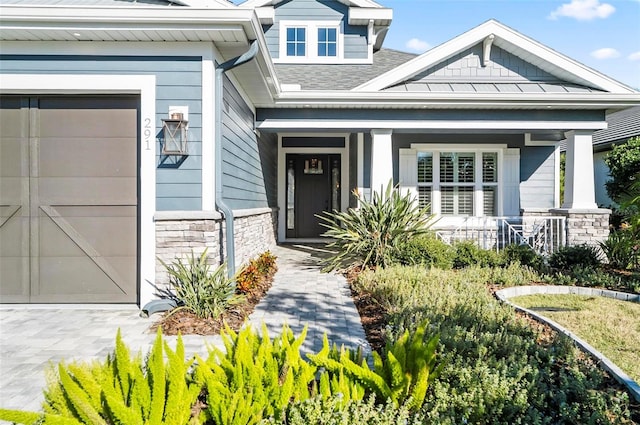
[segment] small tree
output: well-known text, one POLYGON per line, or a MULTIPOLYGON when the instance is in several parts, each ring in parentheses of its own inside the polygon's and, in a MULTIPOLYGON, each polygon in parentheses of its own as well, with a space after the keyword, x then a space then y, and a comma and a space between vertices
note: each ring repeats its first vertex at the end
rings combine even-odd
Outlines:
POLYGON ((607 193, 612 200, 619 204, 623 203, 632 191, 632 187, 637 180, 640 173, 640 137, 635 137, 622 144, 613 147, 612 151, 605 157, 605 162, 609 169, 611 180, 606 183, 607 193))

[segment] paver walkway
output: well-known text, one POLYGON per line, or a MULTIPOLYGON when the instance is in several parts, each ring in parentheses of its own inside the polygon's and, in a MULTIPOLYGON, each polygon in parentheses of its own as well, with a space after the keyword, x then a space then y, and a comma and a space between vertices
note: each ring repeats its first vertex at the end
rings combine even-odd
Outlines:
MULTIPOLYGON (((40 410, 47 366, 62 361, 104 359, 113 349, 117 328, 121 329, 123 339, 133 351, 147 352, 155 336, 148 329, 156 315, 149 319, 140 318, 138 307, 132 306, 41 306, 0 305, 0 407, 35 411, 40 410)), ((353 347, 360 346, 368 348, 358 314, 351 299, 345 279, 338 275, 321 273, 317 260, 324 254, 321 246, 277 246, 274 251, 279 269, 275 276, 273 286, 250 317, 249 322, 258 329, 262 323, 266 324, 271 336, 278 335, 284 323, 288 324, 297 335, 307 323, 309 327, 303 351, 317 350, 321 346, 322 336, 326 331, 331 341, 353 347)), ((206 355, 208 345, 222 346, 219 335, 207 337, 188 335, 183 337, 187 356, 197 353, 206 355)), ((171 346, 175 346, 175 337, 166 337, 171 346)))

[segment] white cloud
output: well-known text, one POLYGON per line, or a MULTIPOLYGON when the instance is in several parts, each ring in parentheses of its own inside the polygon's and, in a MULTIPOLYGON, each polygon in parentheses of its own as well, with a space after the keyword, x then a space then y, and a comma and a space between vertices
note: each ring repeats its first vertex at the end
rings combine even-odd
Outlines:
POLYGON ((406 42, 405 47, 413 51, 422 53, 430 48, 430 44, 425 41, 421 40, 417 38, 413 38, 406 42))
POLYGON ((606 18, 615 12, 615 7, 607 3, 602 3, 598 0, 571 0, 571 2, 562 5, 549 15, 549 19, 557 19, 560 17, 567 17, 582 21, 588 21, 597 18, 606 18))
POLYGON ((632 53, 628 57, 628 59, 632 61, 640 61, 640 51, 632 53))
POLYGON ((617 58, 620 56, 620 52, 613 48, 602 48, 591 52, 591 56, 597 59, 603 60, 606 59, 612 59, 617 58))

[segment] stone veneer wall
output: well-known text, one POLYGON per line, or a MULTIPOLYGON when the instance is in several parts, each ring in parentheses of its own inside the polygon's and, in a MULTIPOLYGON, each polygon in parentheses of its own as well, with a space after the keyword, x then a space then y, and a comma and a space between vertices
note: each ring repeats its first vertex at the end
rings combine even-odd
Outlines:
POLYGON ((527 222, 526 217, 549 216, 560 216, 565 217, 566 221, 567 245, 572 246, 585 244, 597 246, 599 241, 603 241, 607 239, 609 234, 609 218, 612 210, 606 209, 578 210, 566 209, 552 209, 548 210, 544 209, 522 210, 523 222, 527 222))
POLYGON ((572 246, 586 244, 598 247, 598 242, 607 240, 609 234, 609 218, 612 210, 606 209, 580 210, 561 209, 551 209, 552 214, 566 217, 567 237, 567 245, 572 246))
MULTIPOLYGON (((195 211, 170 212, 158 212, 155 217, 156 227, 156 285, 163 285, 168 283, 168 276, 160 260, 169 264, 177 258, 185 258, 191 255, 192 250, 198 256, 207 248, 211 265, 219 265, 224 259, 226 248, 225 224, 221 214, 217 212, 195 211)), ((236 269, 240 267, 250 259, 275 246, 277 237, 277 210, 269 208, 238 210, 234 211, 235 250, 236 269)))

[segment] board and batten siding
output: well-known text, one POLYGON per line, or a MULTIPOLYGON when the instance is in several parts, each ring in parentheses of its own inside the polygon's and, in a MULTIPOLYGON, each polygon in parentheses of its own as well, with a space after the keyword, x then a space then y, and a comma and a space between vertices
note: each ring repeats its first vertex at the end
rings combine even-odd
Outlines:
POLYGON ((555 180, 555 146, 526 146, 521 148, 520 157, 520 206, 523 209, 536 208, 554 208, 555 180))
POLYGON ((254 113, 245 102, 230 80, 225 76, 224 83, 224 97, 222 154, 223 198, 232 209, 245 209, 271 207, 277 204, 276 178, 277 160, 277 147, 275 135, 266 135, 259 138, 254 130, 254 113))
MULTIPOLYGON (((280 21, 342 21, 344 36, 344 59, 366 59, 368 55, 367 26, 352 26, 348 24, 348 6, 336 0, 291 0, 276 4, 275 9, 274 25, 264 26, 265 36, 270 53, 273 58, 279 58, 280 21)), ((313 45, 308 48, 315 48, 313 45)))
POLYGON ((455 55, 449 59, 416 75, 409 81, 435 81, 447 79, 449 81, 456 78, 467 79, 471 77, 485 79, 489 81, 497 81, 496 79, 509 78, 505 81, 557 81, 556 77, 512 54, 496 46, 491 49, 490 59, 485 66, 482 65, 483 55, 483 47, 480 43, 455 55))
POLYGON ((186 57, 166 56, 105 56, 83 55, 0 55, 0 73, 15 74, 115 74, 138 75, 152 74, 156 76, 156 118, 155 127, 157 143, 156 210, 201 210, 201 177, 202 101, 201 97, 202 65, 201 57, 191 56, 186 57), (187 106, 189 123, 189 154, 180 165, 173 165, 160 156, 161 149, 159 139, 162 129, 162 118, 168 118, 169 106, 187 106))

